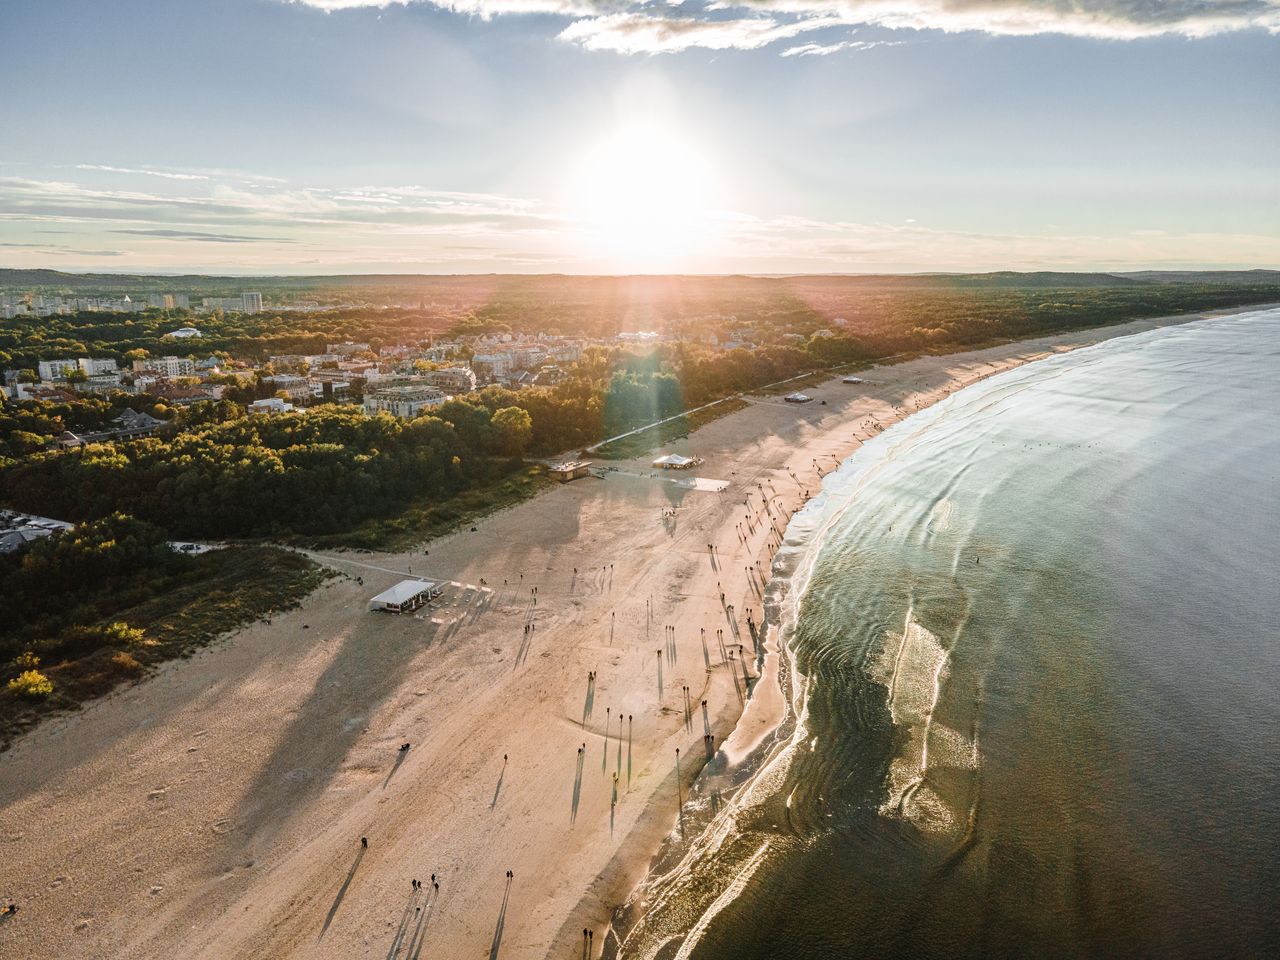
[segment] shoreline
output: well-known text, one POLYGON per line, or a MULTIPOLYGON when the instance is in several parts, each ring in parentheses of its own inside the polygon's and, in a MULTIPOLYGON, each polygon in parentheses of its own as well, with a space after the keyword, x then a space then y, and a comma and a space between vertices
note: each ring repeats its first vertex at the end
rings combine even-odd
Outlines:
MULTIPOLYGON (((800 584, 794 583, 801 564, 811 565, 821 547, 821 531, 809 531, 801 536, 795 566, 785 572, 777 569, 778 556, 793 529, 793 521, 822 491, 800 499, 787 515, 784 534, 766 554, 767 568, 771 573, 765 588, 775 585, 776 575, 782 573, 779 595, 770 599, 777 607, 790 600, 795 605, 789 610, 778 610, 762 639, 760 672, 753 686, 753 692, 731 734, 722 746, 731 770, 750 762, 749 769, 741 771, 729 794, 726 810, 789 748, 793 734, 784 736, 783 726, 802 722, 806 692, 796 692, 794 665, 781 648, 789 629, 794 629, 798 614, 798 604, 808 583, 808 572, 800 584), (779 684, 779 672, 785 659, 791 675, 785 692, 779 684)), ((976 355, 1013 345, 1054 344, 1054 349, 1004 365, 965 381, 951 384, 914 409, 881 419, 874 431, 855 431, 856 442, 831 470, 817 472, 818 485, 827 474, 844 466, 869 440, 962 389, 1002 372, 1062 353, 1155 329, 1276 308, 1279 304, 1259 305, 1165 316, 1030 340, 1012 341, 970 352, 976 355), (1078 342, 1060 343, 1087 334, 1100 334, 1078 342)), ((644 919, 645 888, 669 878, 677 869, 664 876, 656 867, 674 843, 670 831, 652 858, 650 867, 614 913, 608 947, 601 957, 619 958, 622 945, 614 928, 621 919, 626 925, 621 940, 644 919)), ((819 387, 841 386, 838 376, 806 389, 811 393, 819 387)), ((688 784, 691 792, 709 771, 703 766, 688 784)), ((700 920, 708 919, 727 903, 717 900, 700 920)), ((879 364, 858 372, 870 379, 879 364)), ((703 827, 709 832, 713 825, 709 820, 703 827)), ((726 817, 722 811, 713 819, 726 817)))
POLYGON ((1139 321, 870 368, 865 385, 843 385, 838 376, 807 390, 816 402, 797 407, 765 394, 664 449, 706 457, 697 474, 731 484, 720 494, 651 475, 647 457, 615 462, 607 480, 581 479, 476 522, 477 532, 452 534, 405 553, 316 555, 346 575, 318 589, 298 609, 158 671, 154 678, 27 734, 0 758, 0 839, 11 864, 0 892, 24 906, 19 921, 0 925, 0 952, 20 935, 31 956, 331 956, 385 956, 402 912, 425 907, 424 952, 453 957, 501 946, 502 957, 568 956, 588 927, 600 950, 615 906, 628 900, 677 822, 677 795, 697 779, 688 760, 701 752, 710 728, 720 757, 745 757, 775 729, 783 711, 776 630, 770 630, 750 698, 739 699, 741 677, 719 661, 717 630, 748 653, 775 553, 764 524, 740 538, 746 490, 771 486, 786 498, 786 524, 818 485, 814 461, 829 473, 879 429, 849 439, 850 427, 872 418, 885 426, 996 372, 1055 353, 1156 327, 1269 308, 1262 305, 1139 321), (424 574, 458 583, 446 606, 420 619, 369 614, 363 602, 401 576, 424 574), (422 879, 430 892, 410 898, 410 878, 422 879), (516 874, 504 911, 503 873, 516 874), (686 761, 677 776, 675 748, 686 761), (397 759, 400 741, 414 748, 397 759))

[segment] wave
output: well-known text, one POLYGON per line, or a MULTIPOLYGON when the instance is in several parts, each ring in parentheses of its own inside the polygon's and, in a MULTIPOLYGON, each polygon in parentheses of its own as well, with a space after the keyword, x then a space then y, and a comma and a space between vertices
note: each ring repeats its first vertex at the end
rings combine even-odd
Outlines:
MULTIPOLYGON (((1005 495, 1002 475, 963 505, 954 493, 969 470, 990 454, 981 444, 996 437, 1008 448, 1048 447, 1048 438, 1008 431, 1005 415, 1024 406, 1023 395, 1034 387, 1043 392, 1037 401, 1049 409, 1074 386, 1061 378, 1069 371, 1083 371, 1087 396, 1071 396, 1080 406, 1105 405, 1113 415, 1131 415, 1118 407, 1134 403, 1134 391, 1107 390, 1113 370, 1089 371, 1117 352, 1131 354, 1170 330, 1146 332, 1055 355, 986 378, 897 423, 867 442, 824 479, 819 493, 790 519, 767 588, 762 655, 777 656, 785 709, 780 724, 732 769, 708 768, 693 800, 702 824, 687 843, 673 844, 621 913, 607 956, 663 960, 691 955, 711 937, 715 921, 741 899, 753 897, 752 880, 771 864, 817 842, 828 826, 828 801, 815 791, 838 788, 840 756, 821 757, 809 710, 816 697, 832 694, 815 686, 814 671, 829 657, 850 658, 848 649, 798 649, 802 623, 820 557, 830 548, 871 550, 873 538, 884 539, 884 524, 907 520, 884 548, 924 551, 936 569, 911 572, 924 594, 924 609, 911 598, 877 623, 870 613, 863 625, 860 671, 884 692, 884 708, 895 734, 888 741, 883 795, 872 813, 935 839, 933 863, 951 864, 972 847, 978 818, 985 666, 998 651, 971 648, 978 640, 967 634, 970 600, 956 578, 962 556, 973 547, 974 516, 1005 495), (844 523, 865 486, 929 443, 943 453, 939 469, 919 478, 914 493, 929 499, 926 509, 909 517, 886 501, 868 533, 844 523), (826 779, 798 781, 792 774, 799 759, 815 762, 798 772, 822 771, 826 779), (956 652, 962 647, 967 661, 957 665, 956 652), (947 604, 939 615, 939 595, 947 604)), ((1074 450, 1105 441, 1067 423, 1053 445, 1074 450)), ((1244 314, 1228 320, 1186 324, 1182 332, 1206 323, 1247 324, 1257 315, 1244 314)), ((843 705, 851 713, 880 708, 875 703, 843 705)), ((1063 464, 1065 482, 1073 482, 1073 464, 1063 464)))

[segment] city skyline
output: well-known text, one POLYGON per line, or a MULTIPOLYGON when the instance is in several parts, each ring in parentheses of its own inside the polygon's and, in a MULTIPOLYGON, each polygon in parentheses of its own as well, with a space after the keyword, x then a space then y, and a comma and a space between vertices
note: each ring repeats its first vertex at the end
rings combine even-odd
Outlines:
POLYGON ((55 41, 15 44, 0 68, 9 95, 0 108, 0 266, 129 273, 754 273, 1267 267, 1280 262, 1280 132, 1273 101, 1280 82, 1280 3, 1258 1, 1233 4, 928 0, 605 6, 580 0, 465 0, 455 3, 235 0, 212 11, 125 0, 106 17, 82 0, 58 0, 0 14, 7 35, 55 41))

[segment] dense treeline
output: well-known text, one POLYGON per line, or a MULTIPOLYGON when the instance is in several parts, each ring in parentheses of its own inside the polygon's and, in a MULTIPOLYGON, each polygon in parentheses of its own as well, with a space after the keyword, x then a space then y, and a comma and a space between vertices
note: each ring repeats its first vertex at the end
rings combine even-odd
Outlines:
POLYGON ((292 532, 327 533, 391 512, 426 494, 442 498, 497 476, 502 467, 493 456, 518 454, 528 435, 512 440, 493 424, 494 416, 486 407, 453 400, 436 415, 403 422, 385 414, 371 417, 354 408, 322 407, 302 416, 256 416, 193 428, 168 439, 153 437, 126 443, 93 445, 71 451, 38 453, 11 463, 0 474, 0 495, 19 508, 79 521, 126 511, 181 536, 207 538, 274 535, 292 532))
POLYGON ((149 310, 138 314, 82 313, 66 316, 23 316, 0 322, 0 368, 33 369, 39 360, 84 357, 113 358, 123 364, 142 354, 190 356, 228 355, 261 361, 274 354, 324 352, 327 343, 352 340, 377 345, 416 340, 442 331, 452 320, 433 320, 418 313, 358 309, 311 313, 247 314, 217 312, 197 316, 183 310, 149 310), (179 341, 166 335, 186 325, 196 326, 203 336, 179 341))
POLYGON ((0 555, 0 596, 4 597, 5 616, 0 622, 0 748, 42 715, 69 706, 142 674, 150 665, 183 652, 250 621, 295 604, 321 580, 319 569, 298 554, 264 547, 239 547, 198 556, 181 555, 168 546, 165 533, 154 525, 118 513, 81 525, 71 532, 37 541, 20 554, 0 555))
POLYGON ((174 415, 171 409, 150 396, 116 393, 106 397, 82 395, 70 402, 28 401, 7 404, 0 408, 0 465, 8 457, 19 457, 51 447, 55 437, 67 430, 75 432, 103 430, 126 409, 143 412, 162 420, 174 415))
POLYGON ((9 660, 28 648, 49 662, 83 655, 89 641, 84 632, 68 629, 109 618, 154 593, 155 583, 192 566, 193 558, 180 555, 168 546, 164 533, 155 526, 121 515, 112 515, 84 525, 65 534, 36 541, 25 553, 0 556, 0 590, 6 598, 6 616, 0 631, 0 660, 9 660))

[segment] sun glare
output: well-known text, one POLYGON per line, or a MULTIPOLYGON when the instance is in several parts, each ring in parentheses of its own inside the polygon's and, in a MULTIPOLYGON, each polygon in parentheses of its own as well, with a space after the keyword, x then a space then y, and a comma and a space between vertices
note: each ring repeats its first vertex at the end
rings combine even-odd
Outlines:
POLYGON ((573 217, 579 227, 585 254, 610 270, 626 272, 659 272, 677 269, 708 249, 715 233, 717 208, 722 202, 720 181, 707 157, 689 139, 659 124, 635 123, 618 129, 587 147, 573 167, 568 190, 573 217))

